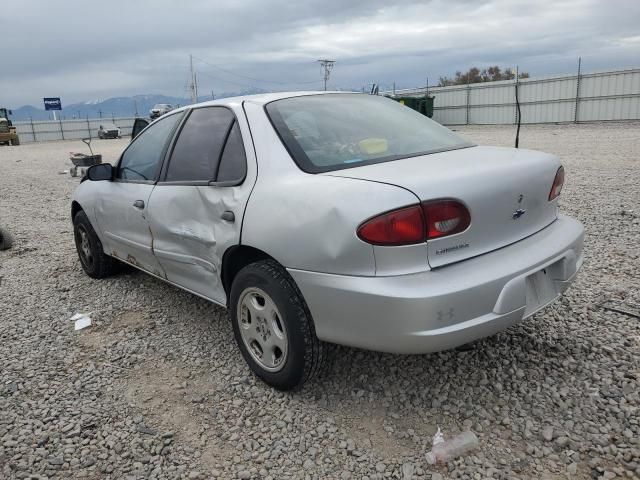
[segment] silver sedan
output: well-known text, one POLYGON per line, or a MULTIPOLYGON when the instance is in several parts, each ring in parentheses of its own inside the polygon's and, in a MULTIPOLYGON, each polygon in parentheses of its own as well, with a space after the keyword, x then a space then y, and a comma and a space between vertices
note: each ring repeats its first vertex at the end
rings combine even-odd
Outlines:
POLYGON ((530 150, 475 146, 426 117, 388 98, 361 94, 308 92, 271 94, 224 99, 185 107, 171 112, 136 134, 115 165, 103 164, 92 167, 74 194, 71 209, 76 245, 82 267, 89 276, 99 279, 116 272, 122 262, 228 309, 236 341, 250 368, 267 383, 282 390, 299 387, 317 372, 325 355, 327 342, 393 353, 426 353, 455 347, 494 333, 528 317, 557 298, 568 287, 582 264, 583 225, 558 212, 558 200, 564 181, 564 170, 555 156, 530 150))

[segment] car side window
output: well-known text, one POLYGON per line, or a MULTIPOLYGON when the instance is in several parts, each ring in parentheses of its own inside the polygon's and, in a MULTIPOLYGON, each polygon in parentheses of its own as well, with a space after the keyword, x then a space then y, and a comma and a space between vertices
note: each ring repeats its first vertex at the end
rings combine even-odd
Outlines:
POLYGON ((235 117, 229 109, 221 107, 204 107, 193 110, 187 119, 176 141, 169 163, 165 180, 169 182, 180 181, 208 182, 215 179, 224 143, 235 117))
POLYGON ((247 166, 246 157, 243 142, 238 123, 239 122, 235 121, 227 140, 221 159, 216 181, 221 182, 241 182, 246 177, 247 166))
POLYGON ((166 148, 173 132, 182 115, 179 113, 161 119, 152 124, 143 132, 137 136, 123 154, 118 166, 115 178, 130 180, 144 181, 149 180, 154 180, 166 148))

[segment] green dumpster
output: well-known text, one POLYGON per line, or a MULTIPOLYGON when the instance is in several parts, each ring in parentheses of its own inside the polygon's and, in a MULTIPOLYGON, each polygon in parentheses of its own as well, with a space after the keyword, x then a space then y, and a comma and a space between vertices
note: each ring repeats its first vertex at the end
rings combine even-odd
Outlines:
POLYGON ((404 105, 417 111, 432 119, 434 107, 434 96, 425 95, 424 97, 392 97, 397 101, 404 105))

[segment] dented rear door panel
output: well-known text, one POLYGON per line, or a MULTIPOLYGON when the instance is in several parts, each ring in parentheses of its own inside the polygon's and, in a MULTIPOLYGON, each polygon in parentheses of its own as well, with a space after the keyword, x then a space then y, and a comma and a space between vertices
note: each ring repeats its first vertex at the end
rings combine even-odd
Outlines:
POLYGON ((149 202, 149 220, 153 237, 153 251, 163 268, 168 280, 184 288, 221 304, 226 305, 226 296, 220 277, 222 258, 226 249, 239 243, 242 217, 248 194, 247 185, 231 187, 160 184, 155 187, 149 202), (232 212, 235 218, 233 222, 222 219, 224 212, 232 212))
POLYGON ((222 305, 227 305, 226 293, 221 281, 222 257, 229 248, 241 243, 241 233, 245 209, 257 177, 257 163, 250 129, 240 103, 227 104, 234 112, 241 132, 247 164, 246 177, 241 184, 233 186, 209 185, 179 185, 163 182, 157 182, 149 201, 149 222, 153 238, 153 250, 165 273, 167 280, 183 288, 222 305), (233 213, 234 221, 222 219, 229 216, 228 212, 233 213))

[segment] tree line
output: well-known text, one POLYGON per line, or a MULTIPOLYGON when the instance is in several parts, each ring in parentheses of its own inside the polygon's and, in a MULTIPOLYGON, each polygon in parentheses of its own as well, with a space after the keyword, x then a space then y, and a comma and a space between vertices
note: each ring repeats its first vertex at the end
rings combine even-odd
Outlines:
MULTIPOLYGON (((476 67, 472 67, 466 72, 457 71, 454 78, 450 78, 445 76, 439 78, 438 86, 462 85, 469 83, 478 83, 505 80, 511 80, 515 79, 515 72, 512 68, 507 68, 503 71, 500 67, 496 65, 481 70, 476 67)), ((519 72, 518 79, 529 78, 529 72, 519 72)))

